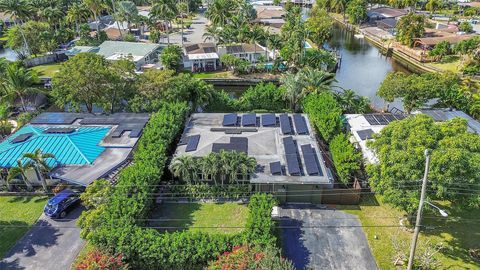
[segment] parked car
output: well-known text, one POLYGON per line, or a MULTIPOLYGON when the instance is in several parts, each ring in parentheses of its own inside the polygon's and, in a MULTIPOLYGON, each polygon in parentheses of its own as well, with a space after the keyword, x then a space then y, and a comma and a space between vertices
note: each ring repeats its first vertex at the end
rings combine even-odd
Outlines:
POLYGON ((65 189, 60 192, 50 199, 48 201, 44 208, 44 214, 52 218, 63 218, 67 215, 69 211, 73 210, 78 204, 80 200, 79 194, 69 189, 65 189))

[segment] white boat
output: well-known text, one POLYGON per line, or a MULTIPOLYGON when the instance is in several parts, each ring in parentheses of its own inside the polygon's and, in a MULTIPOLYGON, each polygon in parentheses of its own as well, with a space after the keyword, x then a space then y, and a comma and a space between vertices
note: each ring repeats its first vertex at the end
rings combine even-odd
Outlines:
POLYGON ((364 35, 362 34, 355 34, 354 37, 358 39, 363 39, 364 37, 364 35))

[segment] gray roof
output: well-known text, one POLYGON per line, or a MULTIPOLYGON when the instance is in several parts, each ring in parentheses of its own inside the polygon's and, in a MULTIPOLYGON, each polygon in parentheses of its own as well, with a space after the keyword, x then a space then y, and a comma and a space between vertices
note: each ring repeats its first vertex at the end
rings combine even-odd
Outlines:
POLYGON ((467 122, 468 127, 470 132, 476 132, 474 133, 480 134, 480 122, 474 119, 473 118, 462 111, 445 109, 421 109, 423 110, 418 110, 422 113, 426 114, 430 116, 436 121, 445 121, 453 119, 453 118, 458 117, 465 119, 467 122))
POLYGON ((146 56, 152 52, 160 48, 160 44, 151 44, 136 42, 111 41, 110 41, 104 41, 99 47, 98 54, 103 56, 106 58, 116 54, 120 54, 136 56, 146 56))
POLYGON ((100 49, 98 47, 88 46, 74 46, 74 47, 66 51, 65 54, 68 56, 74 56, 80 53, 91 52, 96 52, 100 49))

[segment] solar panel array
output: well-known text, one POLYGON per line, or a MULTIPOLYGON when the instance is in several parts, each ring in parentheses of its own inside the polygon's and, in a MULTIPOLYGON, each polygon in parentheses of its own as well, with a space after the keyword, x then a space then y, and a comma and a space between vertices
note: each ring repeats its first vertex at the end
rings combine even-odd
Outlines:
POLYGON ((283 140, 284 147, 286 158, 288 171, 290 175, 300 175, 301 171, 300 170, 300 165, 298 159, 298 154, 297 147, 294 142, 292 137, 284 137, 283 140))
POLYGON ((14 138, 11 142, 12 143, 18 143, 23 142, 27 140, 35 134, 32 133, 26 133, 22 134, 14 138))
POLYGON ((310 144, 306 144, 301 146, 304 161, 306 169, 308 175, 318 175, 323 176, 323 172, 321 170, 316 157, 315 151, 310 144))
POLYGON ((405 118, 405 115, 401 114, 365 114, 363 115, 370 125, 387 125, 391 122, 397 120, 401 120, 405 118))
POLYGON ((275 127, 277 124, 277 119, 275 115, 276 114, 263 114, 261 117, 263 127, 275 127))
POLYGON ((357 131, 357 133, 361 140, 371 139, 374 133, 372 129, 364 129, 366 130, 361 130, 357 131))
POLYGON ((251 113, 253 114, 243 114, 242 117, 242 125, 245 126, 256 126, 257 124, 257 118, 255 113, 251 113))
POLYGON ((280 121, 280 125, 282 134, 292 134, 293 131, 292 128, 290 121, 290 119, 287 114, 280 114, 279 119, 280 121))
POLYGON ((295 127, 297 134, 302 135, 308 134, 308 130, 305 118, 300 114, 295 114, 293 115, 293 119, 295 126, 295 127))
POLYGON ((228 114, 224 115, 222 125, 225 126, 236 126, 237 124, 237 114, 233 113, 232 114, 228 114))
POLYGON ((213 143, 212 146, 212 152, 218 153, 222 150, 227 151, 234 151, 248 153, 248 138, 242 137, 230 137, 230 143, 213 143))
POLYGON ((200 135, 193 135, 189 137, 185 152, 189 152, 194 151, 197 149, 200 138, 200 135))
POLYGON ((52 134, 56 134, 54 133, 61 134, 72 133, 77 129, 73 128, 49 128, 45 130, 44 129, 43 133, 52 134))
POLYGON ((281 164, 278 160, 277 162, 272 162, 269 164, 270 168, 270 171, 272 175, 281 175, 282 173, 282 169, 281 164))

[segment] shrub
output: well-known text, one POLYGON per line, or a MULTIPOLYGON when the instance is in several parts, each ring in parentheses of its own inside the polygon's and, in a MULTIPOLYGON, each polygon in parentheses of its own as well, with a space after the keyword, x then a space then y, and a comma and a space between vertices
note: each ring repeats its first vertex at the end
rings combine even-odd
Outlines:
POLYGON ((233 185, 215 186, 204 183, 200 184, 182 185, 171 186, 170 191, 176 197, 186 197, 198 199, 214 199, 219 197, 229 199, 237 199, 242 198, 249 197, 250 193, 249 189, 249 185, 233 185))
POLYGON ((263 193, 258 193, 251 196, 250 202, 248 206, 249 210, 249 215, 247 221, 245 234, 245 238, 247 242, 252 244, 264 246, 272 246, 276 243, 276 238, 274 232, 274 228, 275 224, 271 217, 272 208, 276 205, 276 201, 272 195, 263 193))
POLYGON ((341 131, 342 126, 342 122, 341 118, 342 114, 342 109, 331 93, 327 92, 323 92, 318 94, 311 94, 307 96, 303 102, 303 107, 304 111, 308 114, 310 120, 319 132, 325 141, 328 142, 337 134, 341 131))
POLYGON ((239 101, 241 109, 245 111, 251 111, 260 109, 269 111, 276 112, 282 111, 286 109, 286 104, 283 98, 284 92, 283 88, 278 87, 272 83, 265 84, 261 82, 254 87, 250 87, 242 96, 239 101))
POLYGON ((356 171, 360 169, 361 154, 358 152, 348 140, 347 136, 343 134, 338 134, 340 135, 335 136, 330 143, 330 152, 340 181, 344 184, 348 184, 351 180, 353 175, 356 171))
POLYGON ((107 253, 97 250, 95 250, 88 253, 82 261, 77 265, 76 270, 124 270, 128 269, 128 265, 123 262, 123 257, 121 254, 113 256, 107 253))

